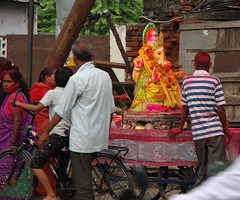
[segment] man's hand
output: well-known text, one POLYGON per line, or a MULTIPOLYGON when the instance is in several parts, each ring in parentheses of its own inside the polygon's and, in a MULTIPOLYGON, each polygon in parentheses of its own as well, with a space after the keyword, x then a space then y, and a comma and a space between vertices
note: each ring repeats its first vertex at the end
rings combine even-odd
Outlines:
POLYGON ((47 132, 44 132, 43 134, 39 139, 37 143, 40 150, 43 150, 43 146, 46 140, 48 139, 49 135, 47 132))
POLYGON ((224 130, 224 134, 228 136, 228 144, 231 140, 232 136, 232 132, 227 128, 224 130))
POLYGON ((10 146, 14 146, 12 147, 16 146, 15 143, 10 142, 10 146))
POLYGON ((171 140, 175 140, 176 135, 180 134, 182 131, 182 129, 180 128, 171 128, 173 129, 169 130, 168 135, 171 140))

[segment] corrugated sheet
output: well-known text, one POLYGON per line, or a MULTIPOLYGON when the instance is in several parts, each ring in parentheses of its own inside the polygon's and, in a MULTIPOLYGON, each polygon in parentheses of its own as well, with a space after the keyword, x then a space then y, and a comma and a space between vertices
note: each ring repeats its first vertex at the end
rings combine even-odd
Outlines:
MULTIPOLYGON (((29 0, 0 0, 1 1, 10 2, 14 2, 25 3, 29 3, 29 0)), ((37 6, 38 5, 42 7, 45 7, 46 5, 47 4, 42 4, 37 1, 39 0, 34 0, 34 2, 37 6)))
POLYGON ((240 0, 208 0, 199 4, 198 9, 203 10, 210 10, 208 9, 215 10, 221 10, 225 9, 223 10, 230 9, 238 9, 239 11, 240 7, 240 0))
MULTIPOLYGON (((30 1, 28 0, 0 0, 3 1, 16 2, 28 3, 30 1)), ((34 0, 34 2, 39 4, 38 0, 34 0)))

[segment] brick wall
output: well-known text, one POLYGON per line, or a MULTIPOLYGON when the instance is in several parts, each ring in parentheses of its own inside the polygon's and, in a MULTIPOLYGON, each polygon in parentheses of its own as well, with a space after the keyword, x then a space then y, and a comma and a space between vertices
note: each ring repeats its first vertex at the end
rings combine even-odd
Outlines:
MULTIPOLYGON (((195 7, 202 1, 198 0, 182 0, 178 1, 174 0, 164 0, 159 1, 149 0, 144 0, 144 16, 145 16, 153 20, 162 20, 164 21, 173 19, 182 16, 186 12, 190 11, 195 7), (159 11, 164 14, 159 15, 159 11), (176 7, 177 4, 177 9, 176 7)), ((167 60, 171 61, 172 64, 175 68, 174 69, 178 70, 179 68, 178 62, 179 52, 179 44, 180 36, 179 25, 182 24, 182 19, 177 20, 169 23, 161 24, 155 24, 160 31, 160 27, 163 27, 164 39, 164 47, 166 51, 166 56, 167 60)), ((138 51, 142 45, 142 34, 145 27, 148 24, 147 23, 129 24, 127 25, 126 44, 126 49, 129 60, 131 63, 138 55, 138 51)))

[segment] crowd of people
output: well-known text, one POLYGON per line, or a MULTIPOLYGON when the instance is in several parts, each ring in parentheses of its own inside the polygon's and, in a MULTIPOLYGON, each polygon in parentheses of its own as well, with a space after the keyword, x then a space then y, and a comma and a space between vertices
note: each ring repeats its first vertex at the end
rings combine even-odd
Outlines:
MULTIPOLYGON (((36 195, 45 195, 44 200, 57 200, 55 192, 54 183, 50 173, 44 168, 45 162, 62 149, 63 146, 69 146, 71 152, 73 183, 77 199, 94 199, 91 178, 91 163, 96 153, 108 147, 108 135, 110 128, 112 119, 112 115, 115 111, 115 107, 110 76, 105 72, 95 67, 92 61, 93 57, 92 46, 87 40, 78 40, 72 45, 73 59, 78 70, 74 75, 71 69, 67 67, 61 67, 57 69, 52 66, 44 67, 40 73, 38 82, 34 84, 29 91, 26 82, 17 67, 5 58, 0 58, 0 73, 1 83, 0 87, 1 97, 0 130, 1 134, 0 141, 0 151, 6 149, 10 146, 17 146, 23 143, 24 135, 23 130, 29 122, 31 118, 23 108, 37 112, 34 123, 37 133, 41 136, 37 143, 40 149, 37 153, 32 152, 34 156, 31 167, 42 186, 41 185, 36 188, 36 195), (23 90, 17 95, 16 102, 17 107, 13 107, 10 102, 12 101, 19 87, 23 90), (102 117, 99 117, 100 112, 102 117), (69 131, 71 135, 69 138, 69 131)), ((8 197, 3 198, 8 199, 8 197)))
MULTIPOLYGON (((94 200, 94 193, 92 188, 91 173, 91 163, 96 153, 108 147, 108 137, 112 119, 112 115, 115 111, 115 107, 110 76, 105 72, 99 69, 95 68, 93 61, 92 45, 87 40, 76 40, 72 46, 73 59, 75 64, 78 69, 75 75, 68 67, 61 67, 57 69, 53 66, 45 67, 40 73, 38 82, 29 90, 27 85, 18 67, 13 64, 6 58, 0 58, 0 101, 1 105, 0 120, 0 151, 6 149, 11 146, 18 146, 23 142, 24 136, 23 130, 31 119, 23 108, 34 111, 38 113, 35 119, 34 124, 37 132, 42 136, 37 142, 41 151, 37 152, 31 164, 31 167, 44 189, 36 188, 36 195, 46 195, 45 200, 57 200, 55 193, 54 182, 50 172, 44 168, 45 162, 49 159, 64 146, 69 145, 72 163, 73 183, 76 193, 76 198, 83 200, 94 200), (13 107, 10 103, 19 87, 22 89, 17 97, 16 102, 17 107, 13 107)), ((209 70, 211 66, 211 62, 209 54, 205 52, 200 52, 195 55, 194 66, 196 70, 193 75, 186 76, 183 81, 181 102, 182 104, 182 114, 180 126, 169 131, 169 136, 172 140, 183 131, 184 122, 189 114, 191 114, 193 138, 199 163, 198 178, 196 186, 200 185, 203 189, 212 184, 203 184, 207 178, 206 171, 208 164, 218 160, 225 160, 225 146, 224 133, 231 140, 231 133, 228 129, 226 119, 226 115, 224 107, 225 100, 221 83, 219 79, 210 75, 209 70)), ((171 199, 193 199, 187 196, 181 198, 178 196, 171 199)), ((207 199, 209 198, 195 198, 194 199, 207 199)), ((193 189, 192 195, 196 194, 193 189)))

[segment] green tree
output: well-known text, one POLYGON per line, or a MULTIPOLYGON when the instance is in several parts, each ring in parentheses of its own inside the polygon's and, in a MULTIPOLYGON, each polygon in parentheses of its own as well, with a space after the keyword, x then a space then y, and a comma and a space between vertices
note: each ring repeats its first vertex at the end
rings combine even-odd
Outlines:
POLYGON ((38 6, 38 32, 49 33, 55 33, 56 29, 56 15, 55 4, 55 0, 40 0, 39 2, 46 5, 44 8, 38 6))
MULTIPOLYGON (((132 1, 126 0, 96 0, 96 1, 91 12, 95 14, 99 14, 103 12, 105 10, 109 10, 111 13, 111 18, 113 22, 113 23, 117 24, 136 23, 142 15, 143 13, 143 0, 130 0, 132 1)), ((97 21, 91 23, 93 23, 91 27, 86 26, 81 30, 81 34, 84 35, 109 35, 109 31, 110 29, 108 25, 107 21, 105 18, 101 18, 97 21)))
MULTIPOLYGON (((112 19, 115 24, 136 23, 142 15, 143 11, 143 0, 96 0, 91 12, 95 14, 101 14, 104 10, 108 10, 112 13, 111 16, 112 19)), ((55 21, 56 17, 54 4, 55 0, 39 0, 43 4, 47 4, 45 8, 38 8, 38 31, 41 32, 55 33, 55 21)), ((91 21, 91 26, 84 26, 80 34, 83 35, 109 35, 109 27, 106 19, 101 17, 98 21, 91 21)))

